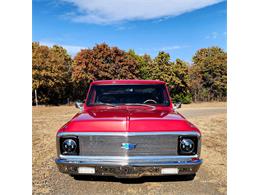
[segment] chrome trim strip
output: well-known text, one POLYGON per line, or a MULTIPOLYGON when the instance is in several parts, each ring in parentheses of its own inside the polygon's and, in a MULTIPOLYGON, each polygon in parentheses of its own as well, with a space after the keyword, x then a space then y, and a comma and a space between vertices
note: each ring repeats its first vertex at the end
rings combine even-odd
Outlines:
POLYGON ((178 166, 187 165, 198 165, 202 164, 203 160, 202 159, 198 159, 193 161, 192 160, 182 161, 174 161, 170 160, 160 161, 150 161, 146 162, 142 161, 123 162, 105 161, 85 161, 81 160, 75 161, 77 160, 61 159, 56 159, 55 161, 59 166, 59 164, 78 165, 91 165, 96 166, 100 165, 100 166, 104 165, 115 166, 175 166, 180 165, 178 166))
POLYGON ((195 131, 191 131, 185 132, 187 131, 180 131, 168 132, 164 131, 162 132, 158 132, 154 131, 156 132, 61 132, 57 134, 58 137, 65 136, 90 136, 97 135, 114 136, 134 136, 157 135, 192 135, 200 137, 201 136, 200 133, 199 133, 195 131))
POLYGON ((153 166, 160 165, 168 165, 174 163, 182 163, 191 162, 193 157, 194 158, 198 158, 198 155, 190 156, 127 156, 123 157, 119 156, 95 156, 97 157, 89 156, 67 156, 59 155, 61 156, 57 160, 69 163, 78 164, 99 165, 111 165, 111 166, 115 165, 119 165, 123 166, 130 165, 148 166, 149 165, 153 166))
POLYGON ((163 160, 168 159, 176 161, 182 161, 189 160, 193 158, 198 158, 198 155, 186 156, 74 156, 60 155, 61 160, 62 159, 75 160, 98 160, 102 161, 109 160, 163 160))

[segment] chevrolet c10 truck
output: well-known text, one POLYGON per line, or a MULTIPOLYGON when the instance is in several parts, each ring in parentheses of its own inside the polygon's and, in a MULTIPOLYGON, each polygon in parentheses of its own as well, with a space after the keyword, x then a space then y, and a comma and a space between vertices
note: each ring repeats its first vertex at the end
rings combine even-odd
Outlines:
POLYGON ((80 112, 75 115, 71 120, 58 130, 56 138, 57 152, 56 163, 60 172, 76 177, 80 175, 107 176, 114 176, 120 178, 133 178, 145 176, 163 176, 182 175, 193 179, 202 162, 200 158, 201 144, 201 134, 198 128, 184 118, 181 114, 176 111, 180 104, 174 105, 171 100, 166 83, 158 80, 100 80, 91 83, 87 94, 86 99, 83 103, 76 102, 76 107, 80 108, 80 112))

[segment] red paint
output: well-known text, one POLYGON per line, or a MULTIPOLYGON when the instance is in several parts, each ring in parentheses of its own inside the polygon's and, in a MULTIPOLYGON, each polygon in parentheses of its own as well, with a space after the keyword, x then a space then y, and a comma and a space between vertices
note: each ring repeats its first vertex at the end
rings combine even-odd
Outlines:
POLYGON ((93 85, 106 85, 110 84, 108 85, 115 84, 130 84, 128 85, 133 84, 165 84, 165 82, 164 81, 154 80, 97 80, 99 81, 94 81, 90 84, 93 85))
MULTIPOLYGON (((85 103, 83 112, 77 114, 67 123, 58 131, 61 132, 127 132, 159 132, 166 131, 164 132, 185 131, 194 131, 200 133, 200 131, 193 125, 189 122, 180 114, 172 110, 172 101, 169 106, 155 106, 154 109, 149 107, 143 106, 127 106, 123 105, 114 107, 104 106, 92 106, 88 107, 85 103)), ((161 81, 143 80, 109 80, 105 81, 96 81, 91 83, 90 89, 92 85, 131 84, 164 84, 166 83, 161 81)), ((169 93, 167 89, 167 94, 169 97, 169 93)))
POLYGON ((197 157, 195 158, 190 159, 193 161, 196 161, 200 159, 197 157))

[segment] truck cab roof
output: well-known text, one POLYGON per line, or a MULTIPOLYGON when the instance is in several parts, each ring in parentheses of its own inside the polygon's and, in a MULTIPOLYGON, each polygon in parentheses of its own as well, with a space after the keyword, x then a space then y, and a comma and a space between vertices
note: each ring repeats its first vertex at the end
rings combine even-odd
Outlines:
POLYGON ((116 85, 120 84, 124 85, 139 84, 165 84, 165 82, 164 81, 154 80, 136 80, 132 79, 134 80, 100 80, 94 81, 90 84, 93 85, 111 85, 115 84, 116 85))

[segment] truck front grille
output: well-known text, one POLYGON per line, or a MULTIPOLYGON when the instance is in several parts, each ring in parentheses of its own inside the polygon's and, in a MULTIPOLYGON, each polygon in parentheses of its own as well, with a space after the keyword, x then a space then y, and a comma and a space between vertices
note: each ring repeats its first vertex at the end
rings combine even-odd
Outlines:
POLYGON ((117 135, 115 132, 115 135, 111 134, 112 135, 94 135, 96 134, 90 135, 79 135, 80 153, 81 156, 173 156, 177 155, 178 135, 174 134, 142 134, 138 135, 138 133, 134 134, 123 134, 117 135), (121 147, 123 143, 135 144, 137 146, 133 149, 128 150, 121 147))

